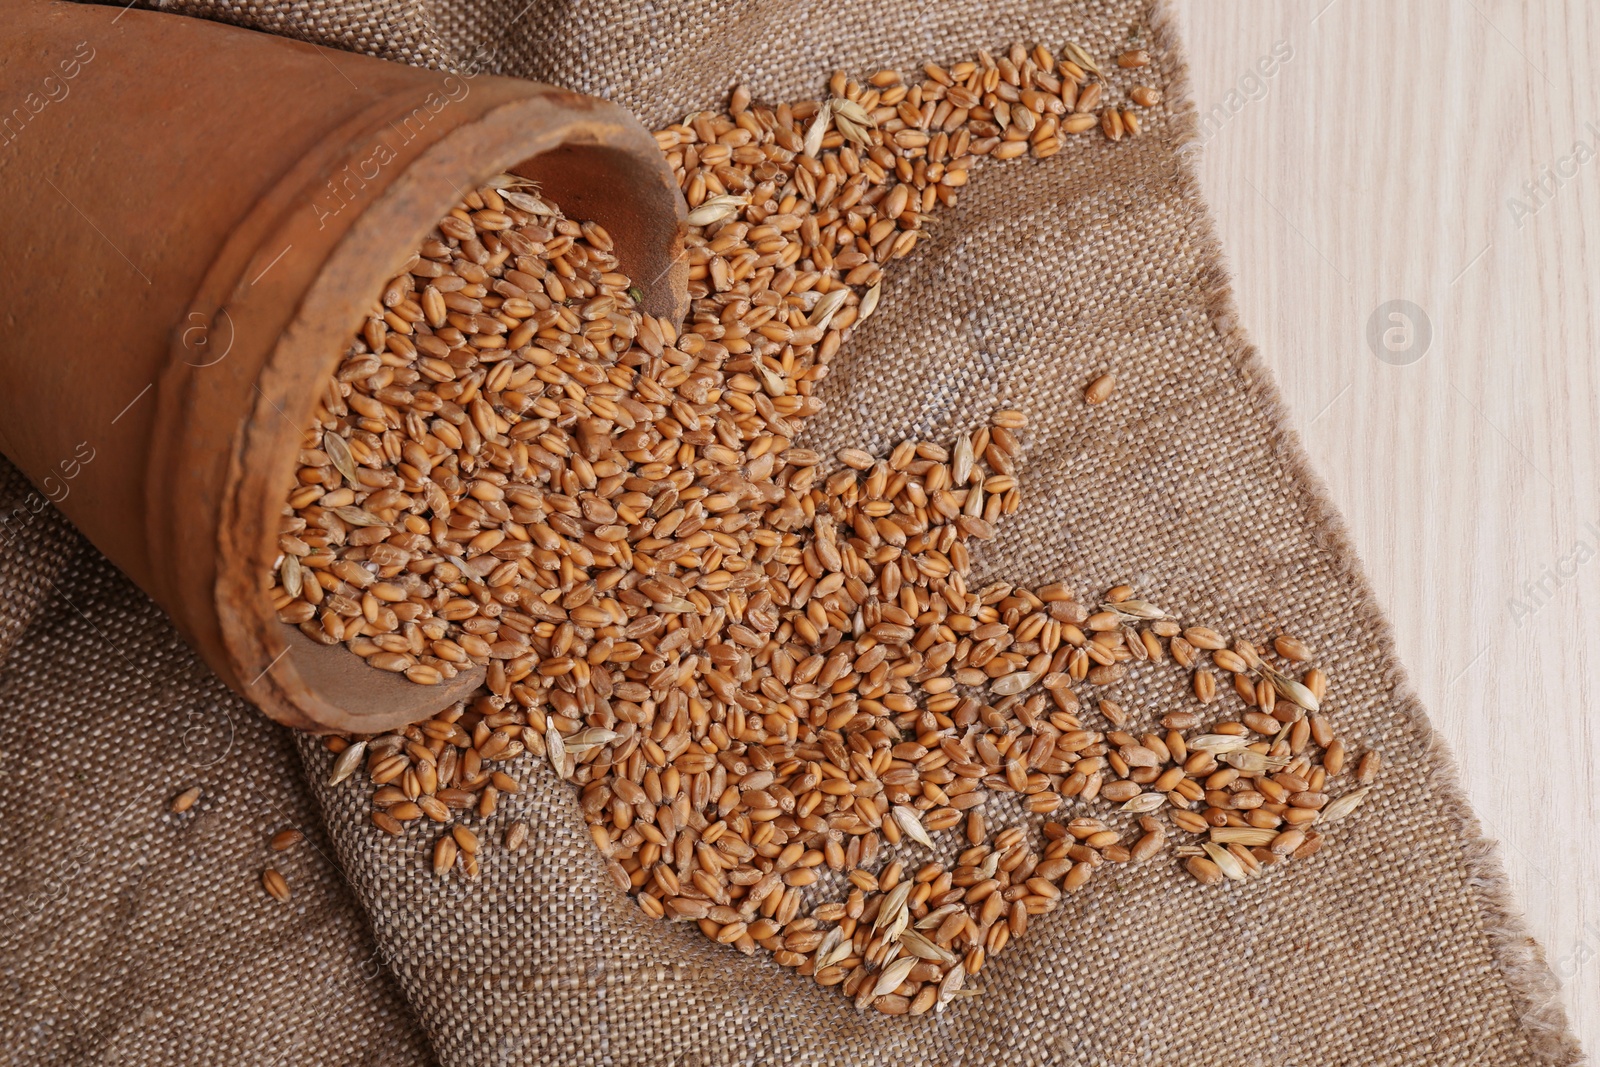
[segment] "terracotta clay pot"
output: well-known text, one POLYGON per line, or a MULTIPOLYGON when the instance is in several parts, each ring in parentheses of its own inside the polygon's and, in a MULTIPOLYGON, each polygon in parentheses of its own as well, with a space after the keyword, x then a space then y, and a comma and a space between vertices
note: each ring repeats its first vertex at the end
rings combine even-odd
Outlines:
POLYGON ((623 266, 644 287, 648 310, 680 320, 687 303, 682 200, 652 136, 623 110, 592 97, 513 79, 432 72, 165 13, 33 0, 0 0, 0 161, 0 287, 6 316, 0 332, 0 448, 32 478, 41 495, 0 519, 2 541, 50 500, 166 610, 205 660, 226 682, 280 722, 307 729, 371 732, 427 716, 480 683, 481 669, 429 688, 368 667, 342 647, 321 647, 277 620, 263 591, 274 558, 281 508, 315 398, 376 296, 460 193, 505 170, 532 178, 573 217, 598 221, 613 234, 623 266))

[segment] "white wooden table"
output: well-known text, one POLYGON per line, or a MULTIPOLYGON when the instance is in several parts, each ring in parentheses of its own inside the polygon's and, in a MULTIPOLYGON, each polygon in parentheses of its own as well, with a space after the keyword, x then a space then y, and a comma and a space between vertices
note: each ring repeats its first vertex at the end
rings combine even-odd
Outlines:
POLYGON ((1600 297, 1600 5, 1580 0, 1525 5, 1509 0, 1179 1, 1202 128, 1200 173, 1233 273, 1244 323, 1274 369, 1304 443, 1345 516, 1417 690, 1459 761, 1464 785, 1562 985, 1566 1010, 1587 1052, 1600 1053, 1600 652, 1600 297))

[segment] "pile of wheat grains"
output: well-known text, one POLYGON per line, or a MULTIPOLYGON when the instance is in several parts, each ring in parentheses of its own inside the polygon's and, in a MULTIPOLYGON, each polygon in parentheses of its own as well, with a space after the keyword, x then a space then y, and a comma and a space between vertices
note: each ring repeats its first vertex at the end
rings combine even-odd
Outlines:
MULTIPOLYGON (((378 737, 332 739, 335 784, 365 770, 379 830, 424 841, 439 876, 476 876, 484 849, 524 847, 527 825, 480 834, 532 755, 571 782, 612 879, 652 917, 696 922, 709 938, 775 960, 888 1015, 941 1009, 986 962, 1102 867, 1174 853, 1201 884, 1244 879, 1319 848, 1323 828, 1355 810, 1379 767, 1375 752, 1351 761, 1319 708, 1327 683, 1298 639, 1282 635, 1267 649, 1181 623, 1124 586, 1086 603, 1063 585, 969 587, 969 545, 1022 505, 1015 473, 1024 419, 1010 410, 948 443, 905 441, 885 457, 851 449, 826 457, 796 443, 839 346, 876 307, 886 266, 912 249, 933 210, 954 203, 978 159, 1053 156, 1072 134, 1138 135, 1137 106, 1159 104, 1158 89, 1130 84, 1149 57, 1134 47, 1107 73, 1070 44, 1062 58, 1040 48, 855 83, 835 74, 826 99, 764 108, 738 89, 725 112, 699 112, 655 135, 688 199, 691 314, 682 329, 640 311, 603 228, 566 218, 525 182, 505 175, 466 197, 390 284, 327 389, 289 498, 270 593, 284 621, 423 685, 472 663, 488 666, 485 691, 427 721, 378 737), (1081 695, 1167 661, 1191 673, 1196 706, 1137 724, 1113 701, 1081 695), (1204 725, 1203 708, 1230 688, 1241 710, 1204 725)), ((1106 402, 1114 380, 1108 372, 1089 385, 1086 401, 1106 402)))

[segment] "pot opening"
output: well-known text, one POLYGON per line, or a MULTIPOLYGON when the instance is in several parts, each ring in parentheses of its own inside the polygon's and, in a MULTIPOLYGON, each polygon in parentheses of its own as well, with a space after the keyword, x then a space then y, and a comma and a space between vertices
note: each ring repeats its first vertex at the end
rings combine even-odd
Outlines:
MULTIPOLYGON (((597 222, 613 235, 620 267, 639 282, 644 310, 679 323, 686 309, 687 264, 681 245, 682 200, 655 160, 639 151, 593 143, 563 144, 487 174, 462 175, 459 183, 424 179, 431 197, 420 188, 392 190, 379 199, 329 259, 301 308, 301 320, 318 315, 317 306, 349 308, 335 323, 331 314, 307 333, 330 342, 301 349, 318 353, 313 361, 302 355, 290 373, 302 389, 286 412, 300 426, 310 427, 324 383, 343 359, 366 319, 370 304, 465 189, 477 186, 495 173, 509 173, 537 183, 541 197, 558 206, 570 218, 597 222), (350 281, 353 273, 367 280, 365 292, 350 281), (397 232, 410 236, 403 248, 392 235, 397 232), (374 261, 388 264, 382 273, 370 269, 374 261), (382 243, 385 254, 381 259, 372 252, 382 243)), ((466 697, 482 685, 486 669, 469 664, 456 677, 435 685, 418 685, 399 674, 373 667, 342 644, 323 645, 275 616, 261 581, 254 591, 270 624, 261 634, 262 663, 271 663, 272 699, 292 704, 319 724, 353 732, 372 732, 423 719, 466 697)), ((295 437, 293 447, 280 449, 264 484, 261 577, 278 554, 278 533, 287 492, 295 485, 299 439, 284 427, 283 438, 295 437)))

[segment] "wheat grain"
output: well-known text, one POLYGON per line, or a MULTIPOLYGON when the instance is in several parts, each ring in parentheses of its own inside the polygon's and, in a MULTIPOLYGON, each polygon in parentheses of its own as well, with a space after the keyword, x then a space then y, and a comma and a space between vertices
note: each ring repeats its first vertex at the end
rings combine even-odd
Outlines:
POLYGON ((287 828, 274 834, 269 841, 269 847, 272 851, 279 852, 286 851, 304 839, 304 834, 297 829, 287 828))
POLYGON ((275 869, 269 868, 264 870, 261 879, 263 887, 270 896, 281 902, 287 902, 291 896, 291 891, 285 877, 275 869))
MULTIPOLYGON (((655 134, 688 202, 689 316, 682 326, 645 314, 601 227, 567 218, 528 184, 506 176, 466 195, 383 292, 326 391, 287 501, 270 595, 286 623, 421 684, 447 680, 470 662, 486 668, 485 690, 426 721, 377 737, 335 740, 331 786, 365 769, 378 829, 396 835, 423 819, 445 831, 432 842, 432 871, 474 877, 491 842, 524 848, 528 824, 480 833, 521 785, 504 768, 526 755, 570 783, 611 880, 653 918, 696 923, 707 937, 747 954, 759 950, 888 1015, 940 1011, 986 963, 1106 865, 1153 859, 1176 832, 1213 836, 1173 848, 1201 882, 1256 877, 1322 843, 1305 829, 1332 810, 1306 721, 1274 718, 1326 682, 1314 671, 1299 682, 1262 661, 1251 645, 1182 623, 1123 583, 1086 607, 1068 586, 971 585, 971 552, 1021 506, 1027 417, 1009 408, 945 441, 903 440, 884 455, 847 448, 831 459, 796 443, 833 357, 883 300, 886 268, 923 238, 929 211, 954 204, 979 161, 1060 153, 1061 136, 1103 124, 1113 139, 1140 129, 1091 58, 1072 45, 1059 63, 1043 48, 856 83, 835 74, 826 99, 768 108, 736 89, 727 112, 700 112, 655 134), (1106 686, 1170 660, 1193 674, 1202 703, 1218 699, 1215 674, 1197 664, 1198 648, 1233 676, 1245 710, 1201 735, 1199 711, 1169 708, 1146 733, 1146 709, 1094 696, 1107 729, 1086 727, 1081 685, 1106 686), (1004 797, 1043 819, 1041 836, 1001 822, 1004 797)), ((1084 390, 1089 404, 1109 399, 1115 378, 1104 372, 1084 390)))

